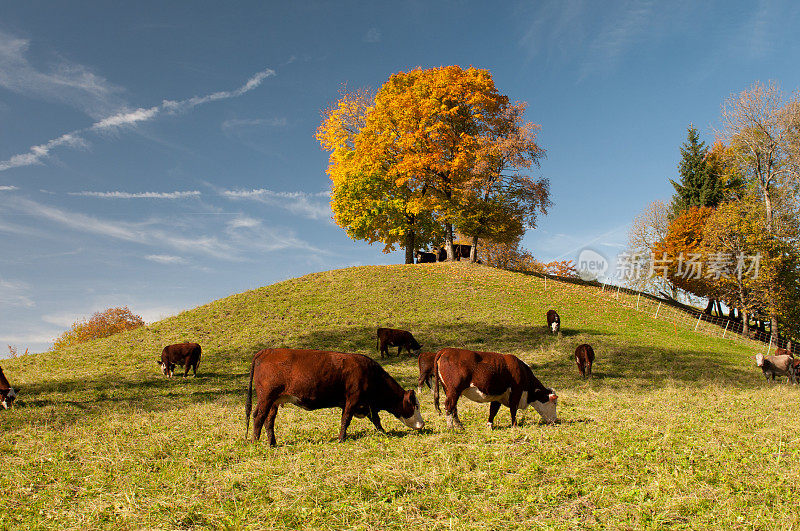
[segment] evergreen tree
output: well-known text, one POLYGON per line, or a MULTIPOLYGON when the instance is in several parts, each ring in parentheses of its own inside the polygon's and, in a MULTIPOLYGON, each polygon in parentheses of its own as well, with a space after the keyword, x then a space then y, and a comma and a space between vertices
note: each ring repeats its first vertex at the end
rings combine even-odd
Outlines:
POLYGON ((671 203, 672 214, 673 218, 690 207, 702 207, 706 206, 717 207, 724 197, 724 184, 708 162, 708 149, 705 143, 700 141, 697 129, 690 125, 687 131, 687 139, 681 147, 681 161, 679 165, 680 183, 670 180, 676 191, 671 203))

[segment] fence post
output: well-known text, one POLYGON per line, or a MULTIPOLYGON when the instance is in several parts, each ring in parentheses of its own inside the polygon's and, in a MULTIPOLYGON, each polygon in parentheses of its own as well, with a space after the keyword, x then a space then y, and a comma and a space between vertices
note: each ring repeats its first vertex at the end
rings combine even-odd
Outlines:
POLYGON ((767 351, 767 353, 768 355, 771 350, 771 348, 773 339, 773 335, 771 332, 770 336, 770 340, 767 351))
POLYGON ((701 312, 698 316, 698 319, 695 328, 695 330, 696 332, 698 328, 702 317, 702 313, 701 312))
POLYGON ((657 318, 659 313, 662 302, 660 300, 654 318, 657 318))
POLYGON ((617 287, 616 298, 619 299, 619 294, 620 288, 619 284, 617 287))
POLYGON ((726 323, 725 330, 724 330, 722 338, 724 339, 729 325, 730 324, 730 320, 727 320, 726 323))
POLYGON ((639 310, 639 304, 641 293, 638 293, 637 296, 637 304, 636 308, 638 312, 639 310))
POLYGON ((544 280, 544 289, 546 292, 547 288, 547 278, 545 275, 544 280))

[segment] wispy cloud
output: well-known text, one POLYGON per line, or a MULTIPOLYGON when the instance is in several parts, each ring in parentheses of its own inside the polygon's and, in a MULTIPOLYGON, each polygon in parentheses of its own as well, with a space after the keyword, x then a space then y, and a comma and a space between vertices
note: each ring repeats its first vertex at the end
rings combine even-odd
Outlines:
POLYGON ((18 187, 10 185, 1 185, 0 187, 0 191, 13 191, 18 189, 18 187))
POLYGON ((380 42, 382 36, 380 30, 376 27, 371 27, 366 33, 363 38, 363 41, 369 43, 375 43, 380 42))
POLYGON ((179 256, 169 255, 163 255, 159 254, 157 255, 148 255, 144 257, 147 260, 162 264, 183 264, 187 263, 187 260, 179 256))
POLYGON ((222 196, 235 200, 252 200, 273 206, 285 209, 295 214, 312 219, 328 219, 332 215, 327 199, 330 195, 328 191, 314 194, 303 192, 278 192, 266 189, 255 189, 253 190, 226 190, 222 192, 222 196))
POLYGON ((272 127, 283 127, 287 125, 287 121, 286 118, 261 118, 257 119, 231 119, 223 121, 220 128, 226 133, 232 130, 244 127, 261 127, 265 126, 272 127))
POLYGON ((635 0, 626 4, 621 13, 615 13, 602 28, 589 47, 587 56, 581 68, 581 75, 586 76, 593 73, 612 70, 637 41, 642 36, 646 34, 646 30, 653 17, 653 0, 635 0))
POLYGON ((74 148, 88 146, 87 141, 81 136, 90 133, 104 133, 124 127, 129 127, 152 120, 162 113, 166 112, 171 114, 187 111, 195 107, 209 102, 238 97, 260 86, 264 79, 275 75, 274 70, 268 69, 255 74, 242 86, 235 90, 218 92, 205 96, 191 98, 179 101, 166 100, 160 105, 146 109, 142 108, 131 111, 119 112, 101 119, 89 127, 76 130, 63 135, 44 144, 30 147, 29 152, 12 156, 9 160, 0 161, 0 171, 4 171, 10 168, 40 164, 43 159, 49 156, 52 149, 61 146, 68 146, 74 148))
POLYGON ((229 229, 250 228, 256 227, 261 225, 261 221, 250 217, 240 215, 233 219, 229 221, 227 225, 229 229))
POLYGON ((112 199, 180 199, 192 197, 198 197, 202 194, 198 191, 179 191, 163 193, 157 192, 150 192, 134 193, 117 191, 109 192, 103 192, 83 191, 81 192, 69 192, 68 195, 112 199))
POLYGON ((29 289, 26 283, 8 281, 0 278, 0 304, 4 305, 13 306, 33 307, 35 304, 32 299, 28 296, 29 289))
POLYGON ((93 117, 103 116, 122 106, 123 102, 119 96, 123 89, 112 84, 83 65, 77 64, 57 56, 52 56, 47 67, 41 68, 34 65, 29 58, 30 54, 30 41, 0 31, 0 86, 25 96, 39 98, 49 101, 61 102, 80 109, 93 117))

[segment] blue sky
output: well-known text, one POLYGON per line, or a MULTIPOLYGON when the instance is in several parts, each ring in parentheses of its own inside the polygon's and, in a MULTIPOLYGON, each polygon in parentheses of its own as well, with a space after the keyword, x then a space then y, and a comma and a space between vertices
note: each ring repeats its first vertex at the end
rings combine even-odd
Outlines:
POLYGON ((352 241, 329 219, 327 157, 313 137, 323 109, 336 99, 340 88, 379 87, 392 72, 414 68, 456 64, 490 69, 501 92, 528 103, 527 119, 541 125, 539 139, 548 154, 537 174, 550 178, 554 207, 523 242, 540 260, 571 259, 586 245, 613 258, 625 241, 628 223, 653 199, 668 199, 687 125, 694 123, 710 143, 724 99, 758 81, 777 80, 787 93, 800 87, 800 4, 789 1, 735 2, 593 2, 589 0, 515 3, 489 8, 485 2, 134 2, 118 5, 101 2, 3 2, 0 12, 0 344, 41 350, 78 318, 112 306, 126 305, 149 321, 234 293, 310 272, 356 265, 402 263, 402 253, 382 254, 379 247, 352 241))

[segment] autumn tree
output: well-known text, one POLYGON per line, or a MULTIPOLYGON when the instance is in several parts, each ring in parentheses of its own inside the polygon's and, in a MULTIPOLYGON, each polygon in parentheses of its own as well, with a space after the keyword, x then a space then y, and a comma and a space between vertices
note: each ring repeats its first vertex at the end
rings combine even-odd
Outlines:
POLYGON ((628 232, 628 253, 637 263, 637 267, 631 269, 626 276, 625 280, 631 288, 657 295, 666 295, 673 299, 678 297, 678 288, 669 278, 662 275, 651 275, 651 261, 655 254, 657 245, 666 239, 669 232, 671 210, 663 201, 654 201, 647 206, 644 211, 635 217, 628 232))
POLYGON ((709 206, 713 207, 719 204, 723 198, 723 184, 714 171, 708 159, 708 149, 704 142, 700 141, 697 129, 690 125, 687 131, 687 139, 680 149, 681 159, 679 166, 680 183, 669 179, 675 190, 671 205, 672 216, 675 216, 687 208, 695 206, 709 206))
MULTIPOLYGON (((730 148, 729 153, 732 163, 764 203, 765 226, 767 233, 777 238, 782 238, 775 223, 776 195, 796 194, 800 185, 800 94, 795 93, 786 101, 778 85, 773 82, 765 84, 757 82, 749 89, 727 99, 722 110, 722 139, 730 148)), ((777 286, 772 287, 769 303, 771 328, 774 333, 778 328, 778 302, 777 286)))
POLYGON ((533 141, 535 128, 521 122, 522 105, 510 104, 507 97, 498 92, 488 70, 451 66, 393 74, 371 101, 362 94, 346 95, 326 113, 317 135, 323 148, 332 152, 328 172, 332 182, 332 205, 337 223, 346 228, 359 218, 362 227, 369 226, 374 239, 390 246, 400 242, 406 249, 406 260, 409 264, 416 248, 433 242, 439 225, 449 260, 453 259, 453 241, 454 225, 478 233, 476 227, 502 221, 504 226, 493 230, 503 234, 513 233, 530 218, 533 210, 546 208, 547 190, 545 181, 530 181, 541 185, 533 209, 525 193, 530 184, 510 178, 513 169, 532 166, 543 153, 533 141), (373 197, 385 196, 384 204, 365 209, 363 204, 348 202, 347 197, 356 197, 358 188, 371 191, 373 197), (498 160, 499 144, 509 141, 514 134, 517 139, 516 147, 527 143, 527 151, 507 152, 505 160, 498 160), (385 225, 405 220, 405 226, 385 225), (477 215, 469 214, 466 208, 476 208, 477 215), (356 186, 349 184, 354 180, 362 184, 356 186), (523 203, 509 206, 514 200, 523 203))
POLYGON ((77 344, 94 339, 106 337, 123 331, 135 329, 144 325, 143 318, 133 313, 126 307, 110 308, 101 312, 96 312, 87 320, 78 320, 71 327, 55 340, 54 345, 56 349, 77 344))

